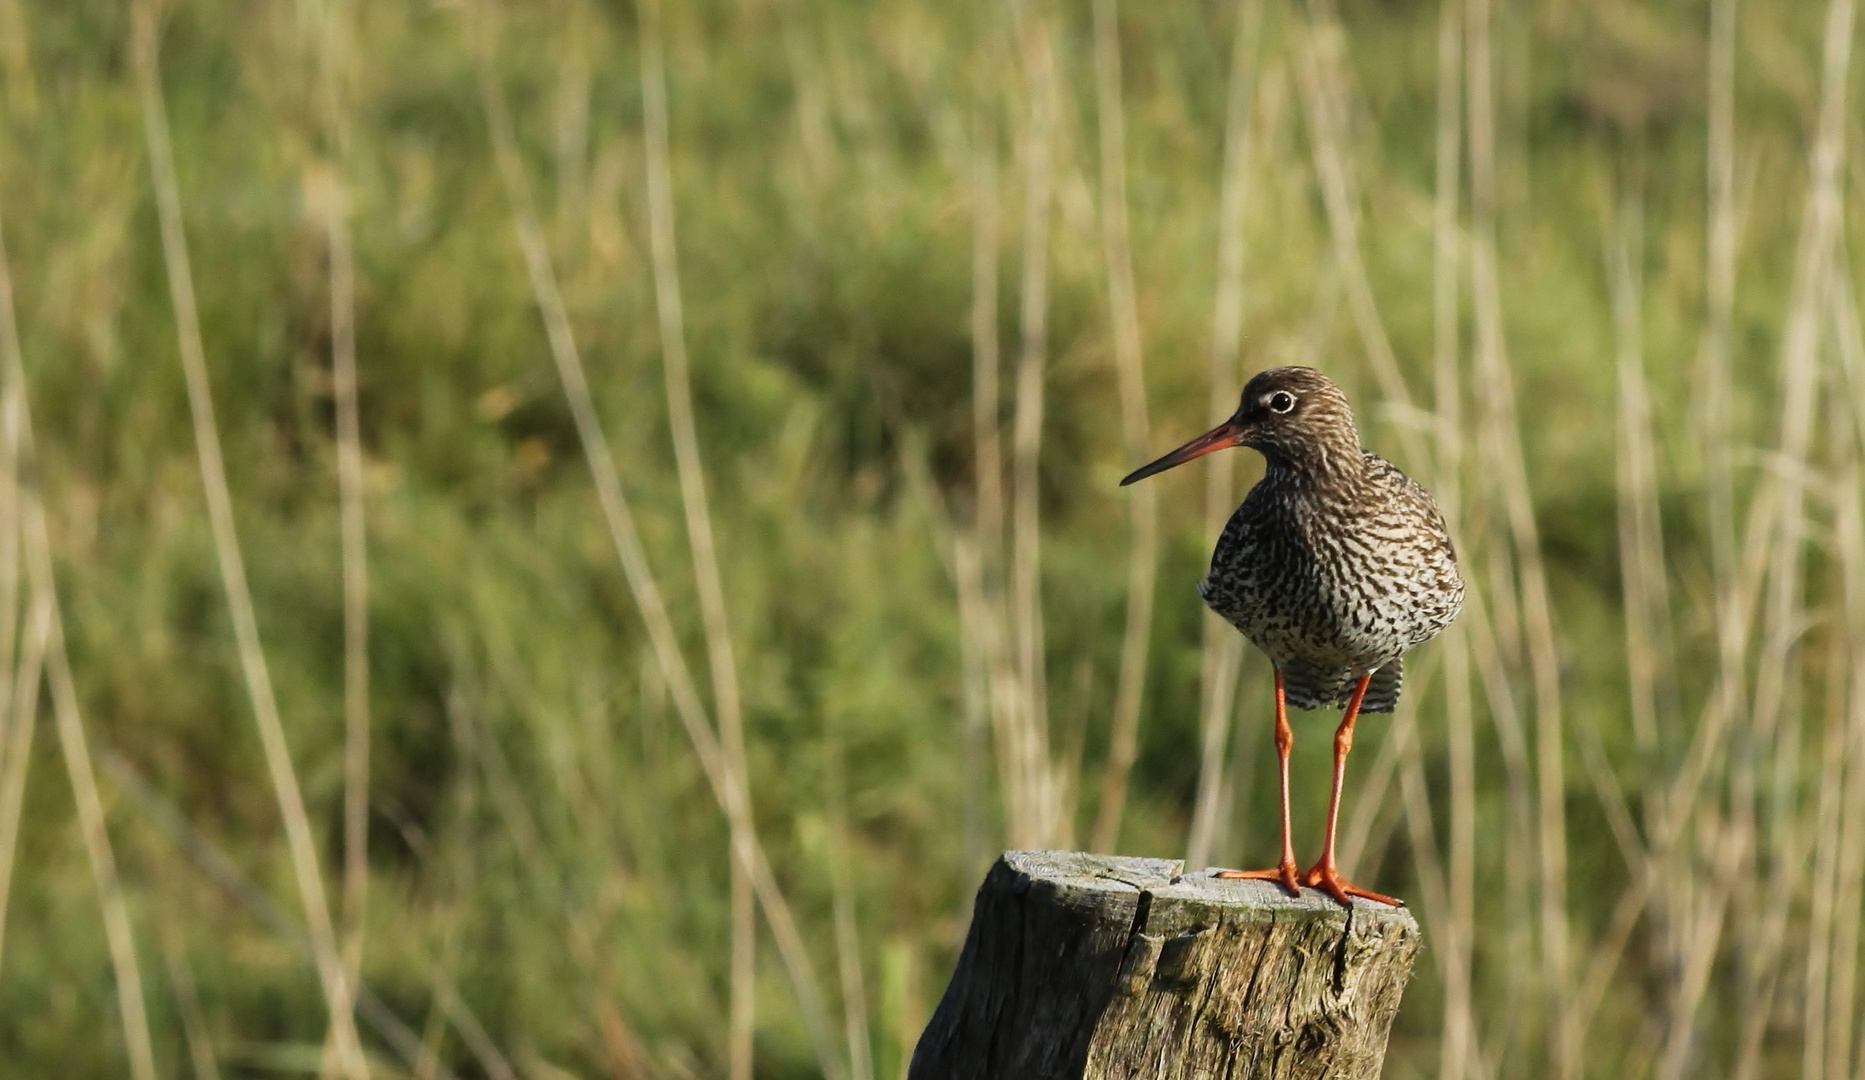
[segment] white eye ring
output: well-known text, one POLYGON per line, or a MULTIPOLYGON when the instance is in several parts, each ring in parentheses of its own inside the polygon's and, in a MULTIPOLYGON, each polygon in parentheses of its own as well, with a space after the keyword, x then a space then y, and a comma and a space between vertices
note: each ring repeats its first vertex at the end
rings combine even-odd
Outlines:
POLYGON ((1264 404, 1273 412, 1280 414, 1287 414, 1294 409, 1296 402, 1295 396, 1286 391, 1275 391, 1265 397, 1264 404))

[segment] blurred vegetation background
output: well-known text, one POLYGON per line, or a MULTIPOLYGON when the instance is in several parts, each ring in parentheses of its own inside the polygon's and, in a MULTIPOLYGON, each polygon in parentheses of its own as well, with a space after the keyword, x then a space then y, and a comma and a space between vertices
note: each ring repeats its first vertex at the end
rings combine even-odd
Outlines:
MULTIPOLYGON (((1085 846, 1224 865, 1268 865, 1277 849, 1268 669, 1194 595, 1215 531, 1261 465, 1240 452, 1123 492, 1118 477, 1228 412, 1249 372, 1288 362, 1321 367, 1358 403, 1364 440, 1436 490, 1458 535, 1472 598, 1454 630, 1413 656, 1403 711, 1361 728, 1347 787, 1342 864, 1359 882, 1409 898, 1430 942, 1393 1036, 1387 1077, 1865 1076, 1858 970, 1865 863, 1865 351, 1850 246, 1861 143, 1854 2, 1351 0, 953 4, 819 0, 0 3, 0 1076, 900 1077, 956 955, 972 889, 1003 846, 1085 846)), ((1320 844, 1331 718, 1296 716, 1297 845, 1320 844)))

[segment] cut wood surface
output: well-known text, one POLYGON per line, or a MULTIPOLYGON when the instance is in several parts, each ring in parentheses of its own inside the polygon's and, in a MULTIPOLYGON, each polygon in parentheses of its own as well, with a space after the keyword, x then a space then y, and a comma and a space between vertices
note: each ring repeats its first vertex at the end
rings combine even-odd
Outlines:
POLYGON ((1217 879, 1213 868, 1185 875, 1180 861, 1059 852, 1008 852, 993 865, 977 895, 970 930, 949 986, 914 1052, 909 1080, 957 1078, 1247 1078, 1365 1080, 1379 1076, 1390 1026, 1421 942, 1410 912, 1358 899, 1350 910, 1313 889, 1293 898, 1268 881, 1217 879))

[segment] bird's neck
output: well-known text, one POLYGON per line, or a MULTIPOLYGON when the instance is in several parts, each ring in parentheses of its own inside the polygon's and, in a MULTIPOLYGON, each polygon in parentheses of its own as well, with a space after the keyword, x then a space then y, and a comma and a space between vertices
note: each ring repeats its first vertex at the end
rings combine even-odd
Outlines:
POLYGON ((1276 486, 1319 497, 1336 496, 1350 500, 1357 494, 1367 473, 1366 457, 1359 445, 1342 445, 1311 448, 1299 456, 1266 454, 1265 481, 1276 486))

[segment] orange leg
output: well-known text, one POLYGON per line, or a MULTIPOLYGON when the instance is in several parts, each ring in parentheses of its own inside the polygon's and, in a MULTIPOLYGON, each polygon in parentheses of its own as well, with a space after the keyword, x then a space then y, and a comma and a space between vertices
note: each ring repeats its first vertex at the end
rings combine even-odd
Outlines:
POLYGON ((1359 680, 1335 735, 1334 748, 1334 768, 1325 844, 1322 857, 1302 878, 1304 884, 1322 889, 1343 904, 1351 905, 1351 897, 1357 896, 1394 906, 1403 906, 1403 901, 1356 887, 1342 878, 1337 869, 1335 852, 1336 830, 1346 760, 1352 746, 1354 725, 1371 676, 1359 680))
POLYGON ((1288 722, 1282 672, 1275 671, 1275 692, 1276 720, 1274 736, 1280 764, 1281 824, 1282 855, 1279 865, 1272 869, 1248 871, 1227 870, 1219 873, 1217 877, 1229 879, 1259 879, 1280 881, 1292 896, 1299 896, 1298 875, 1292 843, 1289 784, 1289 763, 1293 740, 1292 730, 1288 722))

